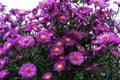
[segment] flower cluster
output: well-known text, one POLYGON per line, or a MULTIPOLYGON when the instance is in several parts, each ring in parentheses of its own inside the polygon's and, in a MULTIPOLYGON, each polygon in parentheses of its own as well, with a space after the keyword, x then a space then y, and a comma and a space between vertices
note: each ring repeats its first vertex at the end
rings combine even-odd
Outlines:
MULTIPOLYGON (((118 61, 120 58, 120 50, 119 52, 120 44, 120 39, 119 35, 120 29, 120 21, 113 20, 113 15, 117 14, 114 10, 109 8, 109 0, 44 0, 39 3, 36 7, 31 10, 15 9, 11 9, 7 14, 5 11, 5 6, 0 3, 0 79, 11 80, 21 79, 22 80, 36 80, 40 79, 45 80, 81 80, 91 78, 91 80, 95 80, 91 77, 100 75, 102 77, 106 77, 105 80, 111 79, 114 80, 118 80, 120 77, 119 73, 116 73, 117 76, 114 79, 114 75, 112 75, 111 67, 106 67, 106 65, 115 67, 117 65, 113 72, 117 72, 115 70, 119 70, 118 61), (91 6, 92 5, 95 7, 91 8, 91 6), (102 69, 101 67, 104 65, 105 65, 102 69), (71 77, 65 77, 69 75, 71 77), (100 68, 103 70, 98 69, 100 68)), ((118 11, 120 7, 120 2, 113 2, 118 5, 118 11)))

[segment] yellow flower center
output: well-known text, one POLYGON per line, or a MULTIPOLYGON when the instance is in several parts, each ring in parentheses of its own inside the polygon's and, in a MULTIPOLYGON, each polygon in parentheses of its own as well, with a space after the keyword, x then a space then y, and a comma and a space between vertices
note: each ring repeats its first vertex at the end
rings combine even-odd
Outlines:
POLYGON ((65 18, 65 16, 60 16, 60 19, 64 20, 65 18))
POLYGON ((54 53, 49 54, 52 56, 54 56, 54 53))
POLYGON ((45 79, 50 79, 50 75, 46 75, 45 79))
POLYGON ((62 42, 57 42, 57 46, 61 46, 62 44, 62 42))
POLYGON ((70 38, 66 38, 65 41, 69 43, 71 40, 70 38))
POLYGON ((102 35, 102 39, 104 40, 108 39, 108 35, 104 34, 106 35, 102 35))
POLYGON ((33 26, 35 23, 33 22, 29 23, 33 26))
POLYGON ((87 71, 90 71, 91 69, 92 68, 88 67, 84 69, 87 71))
POLYGON ((74 56, 74 60, 77 60, 75 61, 79 60, 79 57, 78 56, 74 56))
POLYGON ((109 14, 104 14, 105 17, 109 16, 107 15, 109 14))
POLYGON ((57 67, 58 69, 62 69, 63 67, 62 63, 61 65, 60 63, 57 67))
POLYGON ((40 38, 42 39, 46 39, 46 35, 41 35, 40 38))
POLYGON ((28 43, 29 41, 26 37, 24 40, 25 43, 28 43))
POLYGON ((55 48, 54 50, 55 52, 59 52, 61 50, 59 48, 55 48))
POLYGON ((45 6, 49 3, 47 2, 43 2, 42 5, 45 6))
POLYGON ((53 36, 53 33, 48 34, 51 36, 53 36))
POLYGON ((57 12, 53 13, 56 15, 59 13, 57 12))
POLYGON ((81 33, 83 34, 81 35, 86 36, 86 33, 84 32, 81 33))
POLYGON ((39 30, 39 27, 35 27, 34 30, 37 31, 39 30))
POLYGON ((104 29, 106 28, 101 28, 102 31, 106 30, 104 29))
POLYGON ((4 60, 0 62, 0 65, 4 65, 5 61, 4 60))
POLYGON ((2 75, 5 76, 8 74, 5 72, 3 72, 2 75))
POLYGON ((98 43, 100 41, 96 40, 95 39, 95 43, 98 43))
POLYGON ((64 56, 60 56, 59 59, 62 60, 64 59, 64 56))
POLYGON ((24 14, 24 12, 25 11, 21 10, 20 9, 19 14, 23 15, 21 14, 24 14))
POLYGON ((99 3, 101 1, 99 0, 95 0, 96 3, 99 3))
POLYGON ((11 47, 12 45, 13 44, 9 43, 8 42, 7 47, 11 47))
POLYGON ((28 67, 24 70, 28 73, 32 72, 30 71, 32 70, 28 67))
POLYGON ((2 50, 0 50, 0 54, 2 54, 2 50))
POLYGON ((80 51, 81 47, 81 46, 77 45, 77 47, 80 51))

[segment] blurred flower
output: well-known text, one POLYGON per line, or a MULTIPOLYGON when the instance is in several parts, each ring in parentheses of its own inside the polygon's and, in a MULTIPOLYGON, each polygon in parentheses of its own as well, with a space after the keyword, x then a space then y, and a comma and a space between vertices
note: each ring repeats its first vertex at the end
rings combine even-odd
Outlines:
POLYGON ((27 64, 23 64, 18 72, 19 75, 25 78, 30 78, 36 75, 37 70, 35 65, 30 63, 25 63, 27 64))
POLYGON ((8 57, 4 57, 0 59, 0 69, 4 68, 8 62, 9 60, 9 58, 8 57))
POLYGON ((65 15, 62 15, 58 16, 58 20, 61 22, 66 22, 69 18, 69 16, 64 14, 65 15))
POLYGON ((75 42, 72 38, 68 37, 64 37, 64 44, 67 46, 73 46, 75 42))
POLYGON ((106 76, 106 73, 101 73, 101 76, 104 77, 106 76))
POLYGON ((53 46, 50 50, 50 53, 54 53, 54 56, 57 56, 63 54, 64 50, 64 48, 62 47, 53 46))
POLYGON ((64 43, 63 44, 63 40, 58 40, 54 41, 54 44, 53 45, 60 47, 62 47, 64 43))
POLYGON ((7 70, 1 70, 0 73, 0 78, 2 79, 7 77, 9 73, 9 71, 7 70))
POLYGON ((35 37, 36 37, 37 41, 43 43, 48 43, 49 42, 51 37, 48 31, 40 31, 42 32, 38 32, 35 37))
POLYGON ((116 43, 120 43, 120 40, 117 35, 111 32, 107 33, 108 32, 104 32, 103 34, 97 36, 97 40, 102 42, 103 43, 110 43, 111 42, 116 43))
POLYGON ((65 69, 65 62, 63 61, 59 62, 56 62, 53 67, 55 71, 60 72, 65 69))
POLYGON ((69 60, 72 64, 77 65, 81 65, 84 61, 84 56, 78 52, 72 52, 71 54, 70 52, 69 59, 69 60))
POLYGON ((1 56, 5 54, 5 50, 2 48, 0 48, 0 56, 1 56))
POLYGON ((53 76, 51 72, 47 72, 42 75, 42 80, 51 80, 51 79, 53 76))
POLYGON ((25 48, 33 46, 35 44, 34 40, 32 36, 25 36, 21 37, 19 41, 18 40, 19 45, 25 48))
POLYGON ((15 44, 15 41, 12 39, 8 39, 7 42, 5 42, 3 47, 6 51, 11 49, 15 44))

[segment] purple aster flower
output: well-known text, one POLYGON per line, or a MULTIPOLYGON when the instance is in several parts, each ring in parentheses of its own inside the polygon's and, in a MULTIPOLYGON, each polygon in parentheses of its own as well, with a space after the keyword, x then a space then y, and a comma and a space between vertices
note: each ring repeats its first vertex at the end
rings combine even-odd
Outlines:
POLYGON ((88 66, 84 68, 84 71, 89 72, 93 72, 95 69, 95 67, 93 66, 88 66))
POLYGON ((82 34, 82 38, 85 38, 89 36, 91 34, 89 32, 81 31, 80 32, 81 36, 82 34))
POLYGON ((94 64, 90 66, 86 66, 84 69, 85 71, 90 72, 96 71, 94 70, 98 67, 98 63, 94 63, 94 64))
POLYGON ((53 43, 54 46, 62 47, 64 43, 63 44, 63 40, 58 40, 54 41, 54 45, 53 43))
POLYGON ((104 8, 109 7, 109 3, 108 3, 105 1, 101 1, 100 4, 97 5, 101 8, 104 8))
POLYGON ((55 71, 60 72, 65 69, 65 62, 63 61, 59 62, 56 62, 53 67, 55 71))
POLYGON ((56 57, 55 53, 51 52, 47 55, 51 58, 55 58, 56 57))
POLYGON ((35 65, 30 63, 26 63, 25 65, 24 63, 18 72, 19 75, 25 78, 30 78, 36 75, 37 70, 35 65))
POLYGON ((7 70, 4 70, 0 71, 0 78, 2 79, 7 77, 9 73, 9 71, 7 70))
POLYGON ((60 10, 59 9, 55 7, 51 14, 51 16, 55 17, 56 16, 60 13, 60 10))
POLYGON ((48 31, 43 30, 43 31, 37 33, 36 36, 37 41, 43 43, 48 43, 49 42, 51 37, 48 31))
POLYGON ((79 43, 77 44, 76 45, 77 49, 80 51, 84 52, 85 50, 79 43))
POLYGON ((102 42, 103 43, 111 42, 116 43, 120 43, 120 39, 119 39, 118 35, 111 32, 104 32, 103 34, 99 35, 98 35, 96 39, 102 42))
POLYGON ((0 56, 1 56, 5 54, 5 50, 2 48, 0 48, 0 56))
POLYGON ((40 26, 35 26, 37 25, 33 26, 33 30, 36 32, 39 32, 40 31, 42 27, 40 26))
POLYGON ((20 16, 26 15, 30 13, 30 11, 20 10, 21 9, 17 9, 15 10, 16 14, 18 14, 20 16))
POLYGON ((25 36, 21 37, 19 41, 18 40, 19 45, 25 48, 33 46, 35 44, 34 40, 32 36, 25 36))
POLYGON ((56 1, 54 0, 43 0, 41 3, 40 1, 38 7, 41 9, 51 8, 49 7, 56 1))
POLYGON ((53 46, 50 50, 50 53, 54 53, 54 57, 55 56, 61 55, 64 51, 64 47, 53 46))
POLYGON ((42 80, 51 80, 51 79, 53 76, 51 72, 47 72, 42 75, 42 80))
POLYGON ((6 42, 5 41, 3 48, 6 50, 8 50, 14 46, 15 42, 14 40, 10 39, 6 42))
POLYGON ((55 58, 55 62, 64 61, 66 61, 68 58, 68 56, 61 55, 55 58))
POLYGON ((64 40, 64 44, 67 46, 73 46, 75 42, 72 38, 68 37, 65 37, 64 40))
POLYGON ((84 61, 84 56, 78 52, 72 52, 71 54, 70 52, 69 59, 69 60, 72 64, 77 65, 81 65, 84 61))
POLYGON ((110 32, 111 30, 112 29, 108 26, 109 25, 105 23, 101 26, 98 26, 99 31, 106 32, 110 32))
POLYGON ((0 59, 0 69, 4 68, 5 65, 6 67, 7 62, 8 64, 9 58, 8 57, 4 57, 0 59))
POLYGON ((102 34, 97 36, 97 40, 99 40, 103 42, 109 42, 111 36, 113 36, 113 33, 104 33, 102 34))
POLYGON ((61 22, 65 22, 69 19, 69 15, 63 14, 65 15, 62 15, 58 16, 58 20, 61 22))
POLYGON ((106 0, 90 0, 89 2, 90 4, 94 4, 95 6, 99 6, 100 8, 104 8, 109 6, 109 5, 106 0))

